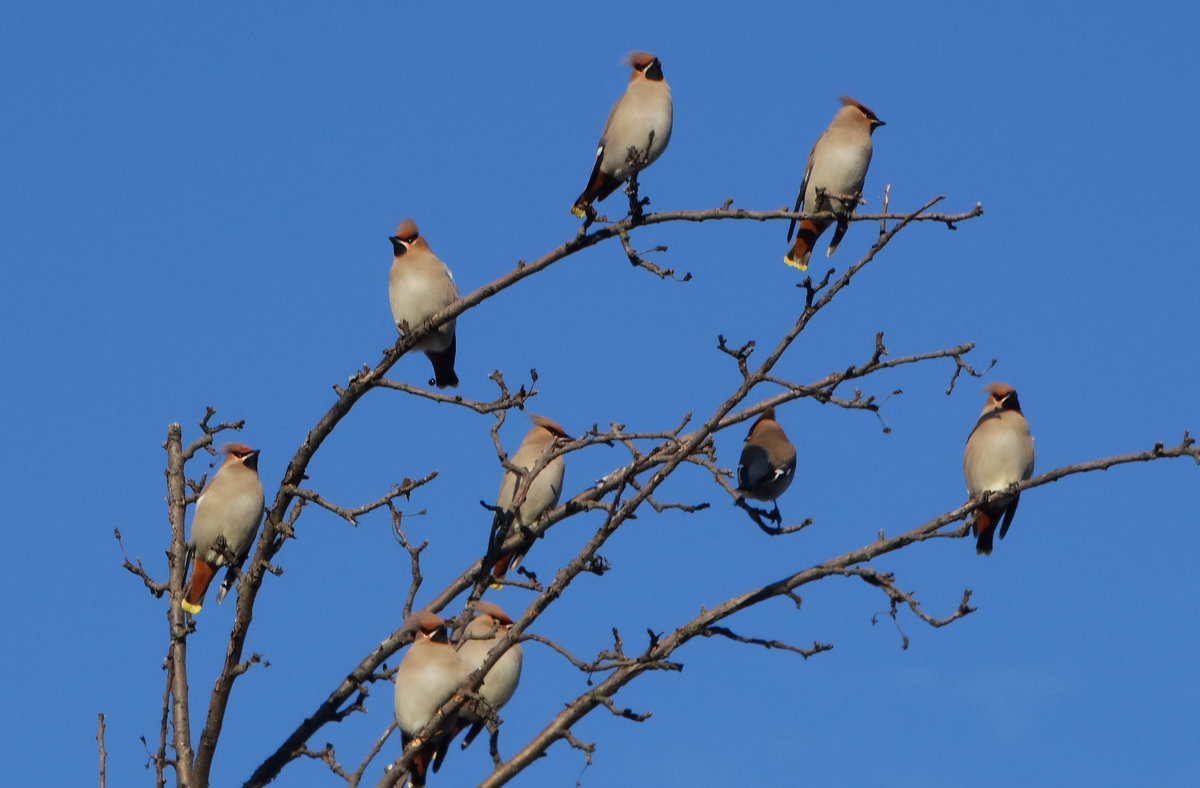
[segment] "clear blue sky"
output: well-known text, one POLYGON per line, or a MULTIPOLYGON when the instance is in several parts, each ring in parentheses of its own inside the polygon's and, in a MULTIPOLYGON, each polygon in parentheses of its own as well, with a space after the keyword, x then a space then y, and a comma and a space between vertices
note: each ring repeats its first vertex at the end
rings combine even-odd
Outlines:
MULTIPOLYGON (((966 7, 645 4, 488 6, 428 12, 378 2, 331 10, 314 3, 183 10, 149 2, 109 5, 44 2, 0 9, 0 221, 6 420, 0 451, 6 498, 1 724, 8 785, 86 785, 96 780, 95 713, 108 715, 109 785, 151 785, 139 736, 155 739, 163 684, 164 606, 121 568, 113 528, 160 579, 167 536, 161 443, 172 420, 192 439, 206 404, 246 425, 269 488, 344 379, 394 341, 385 284, 395 223, 411 214, 465 293, 565 241, 579 226, 567 210, 584 184, 605 113, 627 82, 621 56, 634 48, 659 54, 676 103, 671 147, 641 180, 654 209, 790 206, 808 150, 847 92, 884 118, 864 192, 873 210, 890 182, 893 208, 910 209, 941 193, 950 212, 982 202, 987 214, 952 233, 932 225, 909 228, 802 338, 776 371, 805 382, 869 357, 877 330, 896 356, 976 341, 974 360, 1019 389, 1043 470, 1199 433, 1195 235, 1189 205, 1199 179, 1196 4, 966 7)), ((740 634, 835 644, 815 659, 704 640, 677 653, 685 671, 639 678, 616 702, 655 715, 640 725, 597 712, 574 731, 598 746, 593 767, 559 744, 516 785, 879 784, 900 786, 1192 784, 1200 767, 1194 566, 1198 467, 1182 460, 1076 477, 1027 493, 1010 534, 987 559, 966 540, 920 545, 878 562, 939 616, 950 612, 967 586, 979 612, 939 631, 902 616, 912 646, 902 651, 882 595, 859 582, 831 580, 806 589, 801 612, 779 602, 727 622, 740 634)), ((783 263, 785 224, 729 222, 642 228, 636 247, 669 246, 653 259, 695 276, 681 285, 631 269, 615 242, 571 258, 459 319, 459 372, 464 397, 491 398, 494 368, 518 385, 536 367, 540 393, 532 407, 578 434, 593 423, 655 430, 710 413, 738 381, 715 336, 767 346, 792 323, 802 298, 783 263)), ((943 361, 863 383, 886 402, 887 435, 874 417, 799 401, 778 413, 801 455, 797 479, 780 503, 789 522, 813 516, 815 527, 783 540, 761 535, 700 472, 682 473, 662 497, 715 505, 698 516, 645 514, 608 544, 609 576, 581 578, 533 629, 590 658, 619 626, 630 650, 721 600, 962 504, 961 449, 984 398, 976 380, 943 394, 953 367, 943 361)), ((247 648, 270 659, 238 682, 213 783, 236 786, 372 646, 398 625, 409 570, 382 514, 353 527, 314 509, 277 560, 285 574, 266 581, 247 648)), ((405 506, 410 537, 430 540, 420 604, 482 552, 499 473, 484 416, 379 390, 359 404, 310 466, 311 486, 345 506, 372 500, 404 476, 442 475, 405 506)), ((503 751, 510 754, 586 684, 560 657, 529 644, 522 687, 504 713, 503 751)), ((194 704, 206 700, 234 611, 209 604, 189 645, 194 704)), ((366 714, 317 734, 352 766, 391 718, 390 688, 378 686, 366 714)), ((580 516, 535 545, 529 564, 545 573, 579 549, 597 518, 580 516)), ((599 448, 568 457, 568 494, 622 462, 622 450, 599 448)), ((452 757, 431 785, 470 785, 488 771, 485 746, 452 757)), ((869 246, 875 229, 855 224, 832 262, 842 270, 869 246)), ((290 766, 278 785, 338 785, 320 763, 290 766)), ((391 376, 420 385, 430 372, 422 357, 401 359, 391 376)), ((743 428, 719 436, 721 462, 735 466, 743 428)), ((531 597, 506 588, 494 599, 515 614, 531 597)), ((514 449, 528 425, 518 416, 501 433, 514 449)))

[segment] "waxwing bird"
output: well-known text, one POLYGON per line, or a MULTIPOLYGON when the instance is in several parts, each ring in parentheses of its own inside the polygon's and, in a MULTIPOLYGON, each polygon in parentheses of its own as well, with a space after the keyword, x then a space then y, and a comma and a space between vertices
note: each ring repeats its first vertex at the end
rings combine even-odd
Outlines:
MULTIPOLYGON (((478 600, 470 604, 478 613, 466 627, 463 638, 459 646, 459 654, 473 672, 482 666, 487 655, 512 626, 513 621, 498 605, 484 600, 478 600)), ((493 711, 497 711, 511 699, 519 683, 523 655, 520 643, 514 643, 490 668, 478 692, 493 711)), ((460 727, 471 726, 461 745, 463 749, 467 748, 485 725, 485 719, 467 708, 460 716, 460 727)))
POLYGON ((666 148, 672 132, 672 101, 669 87, 664 78, 661 63, 654 55, 644 52, 633 52, 626 58, 632 70, 626 91, 616 102, 610 111, 597 148, 594 167, 587 185, 570 210, 574 216, 582 218, 591 214, 593 201, 602 200, 633 175, 653 163, 666 148))
MULTIPOLYGON (((264 494, 257 472, 258 451, 240 443, 229 443, 221 449, 224 458, 217 472, 197 499, 188 548, 193 558, 190 576, 182 606, 189 613, 196 614, 201 610, 206 593, 218 567, 228 564, 227 555, 235 556, 225 583, 232 584, 233 568, 239 566, 247 555, 263 514, 264 494)), ((218 594, 218 602, 223 600, 227 587, 223 587, 218 594)))
POLYGON ((977 554, 991 555, 995 528, 1003 517, 998 536, 1003 539, 1013 519, 1019 500, 1019 494, 1004 494, 1012 484, 1030 478, 1034 469, 1035 451, 1028 424, 1021 410, 1016 391, 1009 384, 993 383, 985 386, 988 400, 968 438, 964 452, 963 470, 969 496, 977 500, 985 493, 992 494, 972 515, 972 530, 977 539, 977 554))
MULTIPOLYGON (((522 480, 513 471, 506 471, 497 496, 496 506, 499 510, 493 522, 492 539, 493 546, 498 548, 509 531, 508 521, 513 520, 521 527, 527 527, 534 522, 546 511, 557 505, 562 489, 564 473, 564 461, 561 455, 549 461, 529 483, 524 499, 515 512, 511 511, 514 499, 522 480)), ((518 450, 511 458, 511 464, 525 471, 531 470, 541 456, 559 439, 571 440, 564 429, 553 420, 531 413, 530 418, 534 425, 526 434, 518 450)), ((497 581, 503 580, 508 569, 520 565, 529 548, 526 544, 514 552, 499 558, 492 571, 492 577, 497 581)))
MULTIPOLYGON (((400 222, 395 235, 390 238, 395 256, 389 273, 389 296, 394 322, 402 334, 405 322, 409 330, 414 330, 422 323, 458 299, 459 295, 450 272, 446 265, 435 255, 411 218, 407 218, 400 222)), ((456 350, 455 320, 451 319, 421 340, 414 348, 424 352, 433 365, 435 377, 432 382, 440 388, 457 386, 459 381, 454 369, 456 350)))
MULTIPOLYGON (((473 670, 459 655, 449 641, 443 620, 429 611, 418 611, 407 619, 402 629, 414 631, 413 642, 401 661, 395 676, 394 712, 397 725, 401 730, 402 745, 406 750, 414 738, 433 718, 442 705, 446 703, 473 670)), ((449 736, 421 742, 411 762, 409 775, 411 786, 424 787, 427 770, 435 758, 444 755, 449 736)), ((447 729, 452 730, 457 720, 448 720, 447 729)))
MULTIPOLYGON (((885 124, 868 108, 853 98, 841 96, 842 105, 830 125, 815 143, 809 155, 794 209, 798 213, 802 207, 806 213, 831 212, 847 216, 854 211, 858 201, 828 195, 857 195, 861 193, 872 154, 871 132, 885 124), (824 189, 827 194, 819 197, 818 189, 824 189)), ((813 220, 805 219, 798 222, 794 220, 789 224, 788 241, 795 231, 795 240, 783 261, 802 271, 807 269, 810 256, 817 240, 831 223, 830 219, 813 220)), ((848 226, 848 220, 838 219, 838 226, 826 255, 832 256, 848 226)))
POLYGON ((796 466, 796 450, 775 419, 774 407, 768 407, 752 425, 745 440, 737 469, 739 505, 744 505, 744 498, 773 502, 775 507, 771 519, 777 523, 781 522, 777 499, 789 486, 793 478, 796 466))

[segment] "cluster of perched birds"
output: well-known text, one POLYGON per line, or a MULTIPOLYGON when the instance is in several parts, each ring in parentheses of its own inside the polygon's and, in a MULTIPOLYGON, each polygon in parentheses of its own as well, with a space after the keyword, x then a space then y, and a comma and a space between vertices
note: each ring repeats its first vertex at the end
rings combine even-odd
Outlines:
MULTIPOLYGON (((395 676, 395 716, 406 748, 484 659, 514 621, 496 605, 483 599, 470 604, 476 615, 451 638, 444 620, 426 610, 412 614, 403 627, 414 635, 395 676)), ((223 446, 223 462, 196 502, 188 548, 192 563, 182 607, 196 615, 219 567, 229 566, 216 600, 222 601, 247 556, 264 511, 264 495, 257 471, 258 451, 238 442, 223 446)), ((872 154, 871 133, 885 123, 859 101, 843 96, 841 109, 810 151, 794 210, 832 215, 792 222, 788 231, 789 248, 784 261, 804 271, 818 237, 834 223, 838 224, 827 253, 832 255, 848 227, 847 217, 857 205, 872 154)), ((1033 475, 1034 445, 1014 388, 997 382, 985 387, 989 397, 967 441, 962 464, 969 496, 982 502, 971 518, 978 553, 991 554, 996 527, 1004 538, 1020 500, 1011 486, 1033 475)), ((663 154, 672 133, 672 102, 658 57, 637 51, 628 57, 632 71, 628 86, 609 113, 586 188, 572 206, 572 214, 590 221, 596 218, 593 206, 663 154)), ((565 466, 561 454, 548 460, 530 481, 524 477, 569 434, 554 421, 533 414, 531 427, 510 463, 522 473, 506 470, 497 498, 489 555, 499 555, 490 572, 497 586, 510 569, 521 565, 533 536, 503 555, 500 547, 514 523, 525 529, 559 503, 565 466)), ((389 297, 396 328, 405 335, 459 298, 450 270, 432 251, 413 219, 403 219, 391 239, 394 256, 389 275, 389 297)), ((737 504, 781 522, 777 501, 794 478, 797 451, 775 419, 774 407, 767 408, 750 427, 737 469, 737 504), (774 503, 772 514, 745 505, 745 498, 774 503)), ((436 772, 450 743, 461 731, 469 729, 462 746, 468 746, 493 712, 510 700, 519 682, 522 656, 519 644, 513 644, 490 668, 478 693, 487 707, 465 704, 443 738, 420 742, 409 773, 412 786, 423 786, 429 766, 436 772)), ((415 345, 429 357, 438 388, 457 386, 455 321, 450 319, 415 345)))
MULTIPOLYGON (((466 626, 457 647, 450 641, 444 620, 427 611, 417 611, 406 621, 405 628, 413 631, 413 642, 399 665, 395 678, 394 714, 406 749, 414 735, 428 725, 438 711, 475 670, 482 667, 489 653, 512 625, 512 620, 494 603, 478 600, 469 604, 478 613, 466 626)), ((449 746, 461 731, 469 729, 461 745, 464 750, 483 728, 489 715, 502 707, 514 694, 520 678, 523 649, 515 642, 488 670, 477 694, 486 705, 485 709, 464 703, 445 736, 422 741, 412 758, 409 772, 411 785, 423 786, 429 766, 438 771, 449 746)))

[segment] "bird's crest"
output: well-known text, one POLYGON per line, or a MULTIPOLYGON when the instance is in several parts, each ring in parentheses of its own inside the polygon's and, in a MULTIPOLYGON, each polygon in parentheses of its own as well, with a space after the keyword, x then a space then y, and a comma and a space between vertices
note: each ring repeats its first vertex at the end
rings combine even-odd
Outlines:
POLYGON ((406 631, 411 631, 423 633, 427 635, 432 634, 444 626, 444 622, 438 615, 426 610, 420 610, 411 614, 405 622, 403 628, 406 631))
POLYGON ((874 112, 857 100, 844 94, 839 100, 843 106, 853 106, 862 112, 866 118, 882 125, 882 123, 874 112))
POLYGON ((636 69, 640 70, 645 68, 655 61, 656 57, 650 53, 642 51, 635 51, 628 54, 625 59, 625 63, 636 69))
POLYGON ((499 623, 509 625, 513 623, 511 618, 497 605, 492 602, 484 600, 476 600, 467 605, 482 614, 489 615, 499 623))
POLYGON ((402 220, 399 224, 396 231, 395 236, 406 243, 412 243, 420 235, 415 221, 410 217, 402 220))
POLYGON ((564 428, 549 418, 535 414, 530 414, 529 418, 535 425, 544 429, 559 437, 569 440, 570 436, 565 432, 564 428))

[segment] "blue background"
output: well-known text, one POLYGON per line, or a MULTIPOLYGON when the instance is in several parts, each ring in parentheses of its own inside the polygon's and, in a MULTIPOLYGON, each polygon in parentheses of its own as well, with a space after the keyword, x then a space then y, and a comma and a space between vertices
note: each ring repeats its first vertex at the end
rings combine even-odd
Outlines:
MULTIPOLYGON (((411 214, 466 293, 571 238, 578 226, 567 210, 585 182, 604 115, 627 81, 623 53, 642 48, 660 55, 676 104, 671 147, 641 180, 653 210, 791 206, 809 148, 848 93, 884 118, 864 192, 872 212, 888 183, 896 211, 944 193, 947 212, 983 204, 987 214, 952 233, 932 224, 908 228, 802 337, 775 372, 804 383, 870 357, 877 330, 895 356, 977 341, 973 362, 1018 388, 1037 443, 1039 470, 1178 441, 1197 419, 1195 230, 1197 5, 870 6, 532 3, 426 10, 370 1, 336 9, 305 2, 185 10, 152 3, 39 3, 0 8, 0 220, 5 421, 0 450, 5 492, 1 724, 11 785, 94 784, 96 712, 107 714, 108 785, 150 785, 141 737, 158 737, 166 608, 121 568, 114 527, 157 578, 165 578, 164 438, 168 422, 182 421, 189 441, 207 404, 224 420, 244 419, 269 490, 339 384, 394 341, 385 284, 395 223, 411 214)), ((775 601, 727 622, 741 634, 836 646, 814 659, 706 639, 678 652, 684 672, 647 674, 618 695, 617 705, 655 713, 640 725, 596 711, 574 733, 599 745, 592 766, 562 743, 515 781, 515 785, 882 784, 897 786, 1193 784, 1198 767, 1195 464, 1185 459, 1074 477, 1027 493, 1009 537, 985 560, 965 541, 937 540, 879 560, 937 616, 950 613, 967 587, 980 611, 939 631, 902 614, 909 649, 885 615, 886 597, 859 581, 834 579, 803 589, 803 609, 775 601)), ((961 448, 985 396, 970 379, 945 396, 953 364, 943 361, 884 374, 858 385, 886 401, 887 435, 875 417, 800 400, 777 414, 801 453, 797 479, 780 502, 788 521, 817 521, 799 536, 764 537, 699 469, 683 469, 658 497, 715 506, 699 515, 643 513, 601 551, 614 567, 603 579, 584 575, 532 628, 590 659, 619 626, 630 651, 722 600, 961 505, 961 448)), ((669 246, 651 259, 695 276, 679 285, 631 268, 615 241, 568 259, 459 318, 459 394, 490 400, 494 368, 515 387, 536 367, 539 411, 577 435, 593 424, 651 431, 710 414, 740 380, 715 337, 772 347, 803 304, 797 272, 783 265, 785 223, 721 222, 641 228, 635 247, 669 246)), ((270 660, 238 681, 213 772, 213 785, 237 785, 399 620, 409 567, 382 512, 353 527, 313 507, 265 583, 247 648, 270 660)), ((360 402, 310 465, 311 487, 346 507, 372 500, 405 476, 441 475, 404 505, 409 537, 428 541, 419 605, 482 552, 500 470, 488 434, 491 417, 379 390, 360 402)), ((586 684, 558 655, 529 643, 521 689, 503 713, 502 751, 510 755, 586 684)), ((232 606, 207 606, 189 646, 194 724, 223 654, 232 606)), ((309 746, 331 740, 350 769, 391 719, 391 687, 376 686, 367 713, 321 731, 309 746)), ((600 514, 567 520, 529 554, 544 578, 586 541, 600 514)), ((581 490, 628 456, 603 446, 567 457, 567 494, 581 490)), ((451 757, 432 785, 472 784, 490 769, 484 745, 451 757)), ((832 263, 844 271, 875 239, 873 225, 854 224, 832 263)), ((322 763, 292 764, 277 785, 339 785, 322 763)), ((430 375, 425 358, 402 358, 391 376, 420 386, 430 375)), ((717 436, 722 465, 735 466, 743 428, 717 436)), ((515 615, 532 597, 507 588, 493 598, 515 615)), ((515 413, 501 437, 513 452, 528 425, 515 413)), ((393 739, 366 778, 400 751, 393 739)), ((619 195, 600 207, 623 214, 619 195)))

